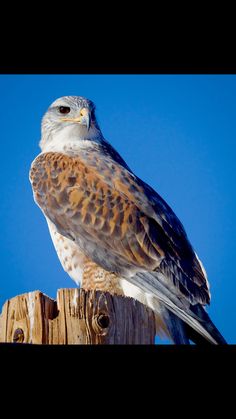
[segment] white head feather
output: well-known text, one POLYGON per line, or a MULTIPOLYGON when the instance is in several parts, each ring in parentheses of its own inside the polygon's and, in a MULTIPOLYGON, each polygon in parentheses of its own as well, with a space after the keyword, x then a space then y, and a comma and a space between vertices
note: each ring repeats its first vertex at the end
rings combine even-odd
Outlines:
POLYGON ((88 146, 88 142, 92 141, 97 142, 101 142, 103 138, 95 116, 95 106, 92 101, 80 96, 64 96, 54 101, 47 110, 42 120, 41 131, 41 139, 39 144, 42 152, 62 152, 66 153, 68 151, 83 148, 88 146), (87 110, 90 118, 90 124, 88 128, 83 122, 79 122, 79 118, 81 118, 81 113, 84 109, 87 110))

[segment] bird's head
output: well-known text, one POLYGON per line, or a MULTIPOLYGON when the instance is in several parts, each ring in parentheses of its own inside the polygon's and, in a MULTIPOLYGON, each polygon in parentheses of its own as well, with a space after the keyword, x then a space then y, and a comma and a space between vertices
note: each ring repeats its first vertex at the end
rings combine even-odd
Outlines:
POLYGON ((95 116, 95 106, 92 101, 80 96, 64 96, 54 101, 43 116, 41 128, 42 128, 42 136, 39 144, 43 152, 52 150, 57 151, 65 142, 78 141, 89 139, 94 140, 102 136, 95 116))

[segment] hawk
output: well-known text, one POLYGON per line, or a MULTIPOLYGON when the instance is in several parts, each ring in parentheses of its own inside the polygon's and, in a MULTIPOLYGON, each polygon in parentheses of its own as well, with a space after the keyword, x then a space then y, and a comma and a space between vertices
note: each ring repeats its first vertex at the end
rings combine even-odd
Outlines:
POLYGON ((207 314, 205 307, 210 301, 209 285, 205 269, 189 241, 183 226, 168 204, 153 189, 134 174, 120 155, 103 136, 95 115, 95 106, 92 101, 80 96, 64 96, 53 102, 42 119, 42 134, 40 142, 41 153, 31 162, 30 177, 34 199, 46 218, 51 236, 60 261, 64 269, 76 283, 86 289, 95 289, 132 297, 151 308, 156 313, 156 332, 169 338, 176 344, 188 344, 190 340, 196 343, 205 343, 222 344, 226 342, 207 314))

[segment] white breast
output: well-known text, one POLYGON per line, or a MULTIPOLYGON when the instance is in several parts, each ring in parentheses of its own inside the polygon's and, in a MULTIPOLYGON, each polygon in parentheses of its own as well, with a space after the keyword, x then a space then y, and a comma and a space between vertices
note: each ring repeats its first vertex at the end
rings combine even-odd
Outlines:
POLYGON ((58 256, 63 268, 68 274, 76 283, 78 286, 82 283, 84 256, 77 245, 71 240, 65 237, 58 233, 54 224, 46 217, 51 237, 58 256))

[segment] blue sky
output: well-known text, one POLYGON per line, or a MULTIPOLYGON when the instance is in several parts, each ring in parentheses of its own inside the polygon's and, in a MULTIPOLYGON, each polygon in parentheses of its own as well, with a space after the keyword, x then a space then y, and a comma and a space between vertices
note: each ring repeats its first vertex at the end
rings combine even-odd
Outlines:
POLYGON ((39 152, 40 126, 42 115, 53 100, 64 95, 80 95, 92 99, 96 104, 98 120, 105 137, 121 154, 135 173, 153 187, 170 205, 184 225, 190 240, 205 266, 210 281, 212 298, 208 311, 213 321, 229 343, 236 343, 236 306, 235 301, 236 287, 234 263, 236 259, 235 246, 236 229, 235 224, 236 202, 235 198, 236 114, 236 75, 0 75, 1 157, 1 201, 0 210, 1 232, 1 261, 0 306, 9 298, 22 293, 39 289, 55 299, 57 289, 76 286, 62 268, 53 247, 43 215, 33 200, 28 175, 31 162, 39 152))

